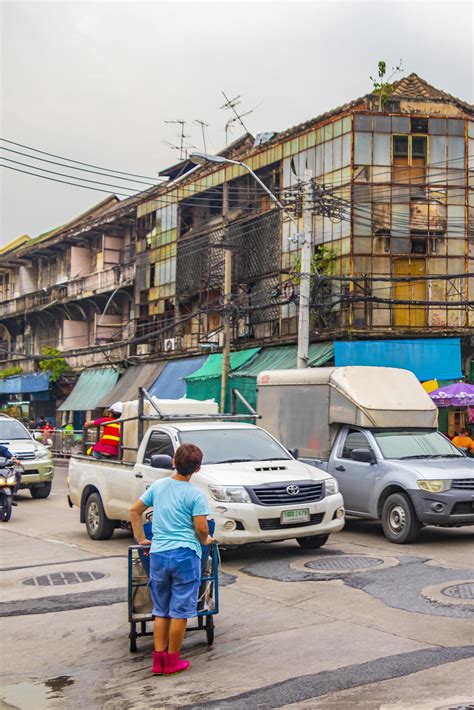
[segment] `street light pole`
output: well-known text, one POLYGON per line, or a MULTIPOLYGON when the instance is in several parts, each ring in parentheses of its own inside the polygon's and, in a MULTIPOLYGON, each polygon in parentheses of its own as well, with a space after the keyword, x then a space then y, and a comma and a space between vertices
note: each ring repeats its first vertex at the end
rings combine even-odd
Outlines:
POLYGON ((298 319, 298 334, 297 367, 302 368, 308 367, 309 359, 309 326, 310 304, 311 280, 311 267, 313 243, 312 216, 312 211, 310 203, 310 191, 312 176, 312 171, 305 170, 304 175, 303 198, 303 207, 304 239, 301 249, 301 262, 300 285, 298 319))
MULTIPOLYGON (((225 413, 226 396, 228 379, 230 368, 231 326, 229 308, 231 300, 232 282, 232 251, 229 244, 224 253, 224 292, 223 333, 224 339, 222 356, 221 389, 220 403, 221 413, 225 413)), ((223 192, 223 200, 224 234, 224 239, 227 239, 228 223, 228 183, 224 181, 223 192)))

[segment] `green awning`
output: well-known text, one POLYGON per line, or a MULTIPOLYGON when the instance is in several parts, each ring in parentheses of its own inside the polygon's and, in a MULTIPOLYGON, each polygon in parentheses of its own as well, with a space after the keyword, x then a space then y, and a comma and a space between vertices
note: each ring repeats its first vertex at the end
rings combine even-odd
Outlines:
MULTIPOLYGON (((237 376, 251 376, 255 377, 261 372, 266 370, 289 369, 297 368, 297 346, 281 346, 283 347, 264 348, 252 362, 247 366, 242 367, 234 374, 237 376)), ((334 352, 333 343, 323 343, 319 344, 312 344, 309 348, 309 367, 317 367, 324 364, 334 357, 334 352)))
MULTIPOLYGON (((206 361, 197 371, 185 378, 188 383, 197 380, 220 377, 222 372, 222 353, 215 353, 210 355, 206 361)), ((261 348, 253 348, 230 353, 230 372, 240 368, 251 361, 259 352, 261 348)))
POLYGON ((108 367, 106 368, 94 369, 86 370, 81 373, 77 382, 73 390, 62 405, 59 408, 60 411, 84 411, 96 409, 101 401, 109 395, 117 382, 120 373, 114 368, 108 367))

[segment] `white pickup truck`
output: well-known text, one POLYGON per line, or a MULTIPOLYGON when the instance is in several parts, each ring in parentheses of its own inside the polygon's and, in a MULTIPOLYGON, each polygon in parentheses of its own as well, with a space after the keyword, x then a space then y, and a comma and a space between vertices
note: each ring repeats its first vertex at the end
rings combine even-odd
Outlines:
POLYGON ((191 421, 162 422, 148 428, 139 447, 135 464, 125 464, 109 460, 95 460, 81 455, 70 459, 68 480, 70 505, 79 507, 81 523, 85 523, 89 536, 94 539, 109 539, 117 527, 130 520, 129 507, 155 480, 171 474, 171 467, 163 468, 163 455, 172 457, 179 444, 194 443, 204 452, 202 468, 192 477, 192 483, 207 496, 212 517, 216 520, 216 536, 223 545, 233 546, 247 543, 280 541, 295 538, 303 548, 317 548, 325 543, 330 533, 340 531, 344 525, 344 507, 336 479, 322 470, 298 461, 270 434, 257 426, 240 423, 191 421))

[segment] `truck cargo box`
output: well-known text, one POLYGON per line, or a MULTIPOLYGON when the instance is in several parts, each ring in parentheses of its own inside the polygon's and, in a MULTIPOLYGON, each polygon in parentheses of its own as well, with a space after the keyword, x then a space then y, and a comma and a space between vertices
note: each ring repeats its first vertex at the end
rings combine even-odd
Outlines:
POLYGON ((407 427, 436 428, 438 410, 413 373, 405 369, 378 367, 347 366, 341 367, 265 371, 258 376, 257 410, 262 418, 260 424, 288 447, 298 448, 302 457, 328 458, 339 424, 350 424, 368 428, 390 428, 407 427))

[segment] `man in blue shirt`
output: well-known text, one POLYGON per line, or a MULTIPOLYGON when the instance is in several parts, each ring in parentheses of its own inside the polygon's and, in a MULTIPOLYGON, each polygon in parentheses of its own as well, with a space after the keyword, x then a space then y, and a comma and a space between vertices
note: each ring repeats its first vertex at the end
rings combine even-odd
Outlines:
POLYGON ((196 616, 201 573, 201 545, 210 545, 214 540, 209 535, 207 517, 209 513, 207 501, 204 495, 190 483, 191 476, 200 469, 203 454, 199 448, 192 444, 184 444, 177 449, 173 462, 176 471, 172 476, 154 482, 134 504, 130 510, 133 531, 139 545, 151 545, 144 535, 142 515, 148 507, 153 507, 152 534, 150 557, 149 587, 153 603, 154 631, 153 673, 169 675, 186 670, 190 665, 189 661, 180 660, 179 656, 186 629, 187 619, 196 616))

